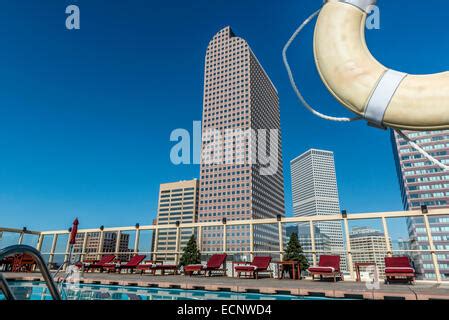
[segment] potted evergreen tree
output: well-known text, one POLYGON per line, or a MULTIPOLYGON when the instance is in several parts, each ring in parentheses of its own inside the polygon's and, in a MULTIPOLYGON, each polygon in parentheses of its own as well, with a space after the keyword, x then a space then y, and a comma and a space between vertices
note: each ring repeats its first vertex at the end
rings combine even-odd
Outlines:
POLYGON ((197 245, 196 239, 194 235, 192 235, 183 251, 183 253, 180 260, 180 267, 184 267, 188 265, 197 264, 201 263, 201 255, 197 245))
MULTIPOLYGON (((309 264, 307 259, 303 252, 303 250, 299 242, 297 233, 292 233, 283 257, 284 261, 298 261, 300 264, 301 271, 309 269, 309 264)), ((293 274, 291 268, 289 268, 290 277, 292 278, 293 274)), ((299 277, 302 275, 298 275, 299 277)))

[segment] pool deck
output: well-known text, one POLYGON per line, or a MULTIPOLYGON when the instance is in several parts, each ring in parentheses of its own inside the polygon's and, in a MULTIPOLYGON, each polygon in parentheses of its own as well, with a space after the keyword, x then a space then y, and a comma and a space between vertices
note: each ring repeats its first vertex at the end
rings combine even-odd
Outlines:
MULTIPOLYGON (((81 278, 81 282, 87 284, 119 285, 128 286, 153 287, 194 290, 227 291, 249 293, 276 294, 284 294, 302 296, 318 296, 332 298, 353 298, 371 300, 449 300, 449 283, 440 284, 419 282, 414 285, 399 284, 381 285, 379 289, 368 289, 365 284, 351 281, 337 282, 302 280, 302 281, 270 279, 269 278, 256 280, 250 279, 242 279, 227 277, 208 277, 196 276, 192 277, 184 276, 159 276, 128 274, 86 273, 81 278)), ((39 273, 3 273, 6 279, 21 281, 41 281, 42 278, 39 273)))

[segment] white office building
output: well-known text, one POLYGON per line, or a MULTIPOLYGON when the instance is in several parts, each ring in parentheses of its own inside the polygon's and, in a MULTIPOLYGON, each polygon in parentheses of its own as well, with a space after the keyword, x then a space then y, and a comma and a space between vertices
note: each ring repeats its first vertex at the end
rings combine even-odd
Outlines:
MULTIPOLYGON (((291 161, 291 168, 293 207, 295 216, 337 215, 341 213, 340 209, 339 198, 333 152, 322 150, 311 149, 298 157, 291 161)), ((342 268, 346 271, 346 258, 343 239, 342 223, 334 221, 327 221, 323 222, 318 222, 314 225, 319 228, 320 232, 329 237, 331 242, 332 253, 341 255, 342 259, 342 268)))

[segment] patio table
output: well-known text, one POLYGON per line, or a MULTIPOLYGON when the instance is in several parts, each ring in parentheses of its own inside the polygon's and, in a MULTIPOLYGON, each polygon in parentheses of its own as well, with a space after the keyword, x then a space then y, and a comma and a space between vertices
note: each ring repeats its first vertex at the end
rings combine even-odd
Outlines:
POLYGON ((365 262, 363 263, 355 263, 356 278, 356 282, 361 282, 361 273, 360 271, 361 267, 371 267, 377 268, 377 267, 376 263, 372 262, 365 262))
POLYGON ((300 280, 301 278, 301 273, 300 262, 298 261, 280 261, 278 262, 273 262, 278 265, 279 276, 278 274, 278 279, 284 279, 284 275, 286 270, 287 270, 287 267, 290 267, 293 272, 292 273, 292 279, 295 280, 300 280))

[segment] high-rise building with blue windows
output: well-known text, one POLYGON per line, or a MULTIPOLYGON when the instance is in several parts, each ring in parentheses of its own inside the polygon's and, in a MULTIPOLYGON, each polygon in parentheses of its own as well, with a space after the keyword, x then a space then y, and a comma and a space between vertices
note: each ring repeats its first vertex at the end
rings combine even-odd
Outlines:
MULTIPOLYGON (((432 163, 415 150, 400 136, 393 132, 391 136, 404 209, 409 210, 419 210, 424 204, 429 208, 449 208, 449 172, 444 171, 432 163)), ((435 279, 436 275, 423 218, 408 218, 407 224, 410 240, 410 249, 417 252, 411 253, 419 278, 435 279)), ((440 251, 437 256, 439 268, 442 279, 449 279, 449 217, 429 217, 429 221, 435 249, 440 251)), ((417 142, 420 146, 434 157, 444 163, 449 165, 449 130, 444 131, 422 132, 416 132, 406 131, 405 134, 411 139, 417 142)))

